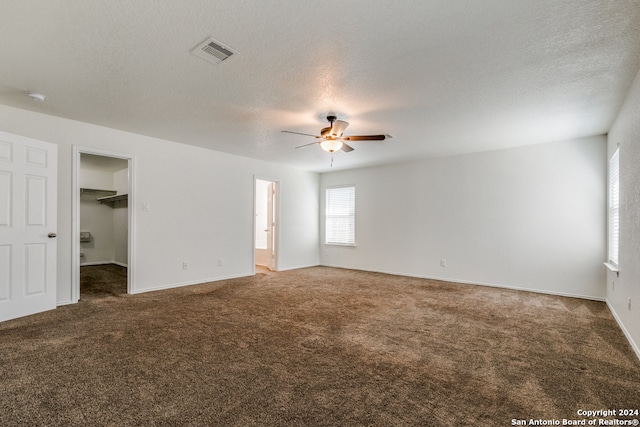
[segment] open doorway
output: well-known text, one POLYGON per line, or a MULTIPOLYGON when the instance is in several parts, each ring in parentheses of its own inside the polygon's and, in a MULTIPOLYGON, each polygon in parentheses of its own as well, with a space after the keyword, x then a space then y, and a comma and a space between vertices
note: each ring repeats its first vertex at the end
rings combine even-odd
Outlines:
POLYGON ((277 271, 277 252, 278 246, 277 242, 278 218, 278 182, 270 180, 255 178, 255 202, 254 206, 255 220, 255 237, 254 242, 256 273, 262 270, 277 271))
POLYGON ((73 234, 73 301, 101 298, 131 293, 132 285, 132 212, 131 208, 133 158, 122 155, 75 147, 74 152, 74 188, 73 203, 74 207, 73 234))

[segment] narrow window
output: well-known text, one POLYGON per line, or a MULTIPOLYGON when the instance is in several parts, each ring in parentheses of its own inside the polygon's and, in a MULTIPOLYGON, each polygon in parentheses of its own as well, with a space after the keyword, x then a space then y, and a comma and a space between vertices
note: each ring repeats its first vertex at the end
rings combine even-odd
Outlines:
POLYGON ((346 245, 355 245, 355 186, 326 188, 325 244, 346 245))
POLYGON ((609 161, 609 183, 608 206, 608 262, 617 267, 618 265, 619 239, 619 149, 617 149, 609 161))

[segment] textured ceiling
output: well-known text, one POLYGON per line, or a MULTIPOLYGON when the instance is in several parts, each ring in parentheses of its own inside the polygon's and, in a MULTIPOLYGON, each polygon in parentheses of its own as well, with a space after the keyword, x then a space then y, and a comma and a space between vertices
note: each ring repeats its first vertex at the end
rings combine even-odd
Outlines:
POLYGON ((330 155, 316 146, 297 150, 293 149, 314 139, 280 132, 286 130, 315 134, 326 124, 322 117, 331 110, 351 123, 345 134, 391 133, 395 138, 382 142, 353 142, 355 152, 335 154, 333 170, 414 159, 495 149, 607 133, 640 66, 640 4, 635 0, 432 0, 272 1, 204 0, 170 1, 152 0, 120 1, 84 0, 1 0, 0 11, 0 103, 26 109, 315 171, 330 170, 330 155), (188 53, 209 36, 239 52, 224 63, 215 66, 188 53), (44 104, 30 99, 23 94, 34 90, 48 95, 44 104))

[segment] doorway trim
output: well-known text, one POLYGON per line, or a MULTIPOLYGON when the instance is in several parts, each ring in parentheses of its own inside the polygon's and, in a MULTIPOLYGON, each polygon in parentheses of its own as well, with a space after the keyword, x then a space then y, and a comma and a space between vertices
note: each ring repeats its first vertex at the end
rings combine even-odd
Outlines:
POLYGON ((257 180, 272 182, 275 186, 276 199, 274 205, 274 213, 275 233, 273 233, 273 271, 279 271, 279 252, 280 230, 280 220, 279 216, 280 210, 280 181, 276 178, 254 175, 253 207, 253 222, 252 220, 253 237, 252 241, 253 245, 252 249, 253 265, 253 274, 256 275, 256 224, 257 206, 256 202, 257 188, 257 180))
POLYGON ((128 242, 127 275, 127 293, 131 294, 135 288, 134 284, 135 254, 135 236, 134 229, 136 209, 135 196, 135 155, 124 153, 114 152, 93 148, 79 146, 73 145, 72 173, 72 261, 71 266, 72 270, 71 275, 72 280, 71 293, 71 297, 72 303, 77 303, 80 298, 80 179, 79 179, 81 160, 81 154, 88 154, 128 160, 128 242))

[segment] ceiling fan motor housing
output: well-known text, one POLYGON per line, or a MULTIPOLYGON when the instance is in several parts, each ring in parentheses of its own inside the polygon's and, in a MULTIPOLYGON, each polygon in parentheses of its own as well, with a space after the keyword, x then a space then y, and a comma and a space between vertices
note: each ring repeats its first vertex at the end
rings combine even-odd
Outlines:
POLYGON ((343 120, 337 120, 337 115, 334 113, 329 113, 326 117, 331 126, 322 128, 319 136, 297 132, 287 131, 282 132, 298 134, 315 137, 318 141, 296 147, 296 149, 305 147, 316 144, 320 145, 322 149, 331 153, 340 150, 347 152, 354 151, 353 147, 349 146, 345 141, 369 141, 384 140, 387 135, 381 135, 343 136, 343 132, 350 124, 343 120))

